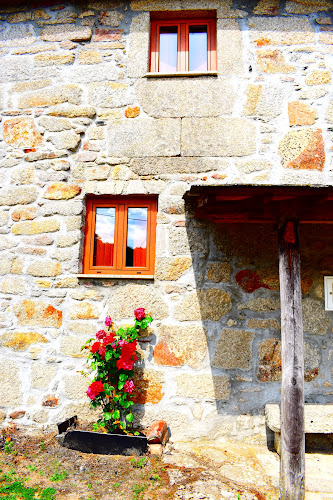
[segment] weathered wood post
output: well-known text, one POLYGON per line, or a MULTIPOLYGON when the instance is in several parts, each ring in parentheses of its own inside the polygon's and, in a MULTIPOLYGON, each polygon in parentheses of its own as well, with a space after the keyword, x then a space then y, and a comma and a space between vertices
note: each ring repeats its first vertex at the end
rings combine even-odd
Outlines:
POLYGON ((304 426, 304 366, 301 297, 300 257, 298 220, 289 218, 284 220, 279 229, 279 269, 281 308, 282 367, 281 420, 280 488, 280 500, 303 500, 305 493, 305 449, 304 426))

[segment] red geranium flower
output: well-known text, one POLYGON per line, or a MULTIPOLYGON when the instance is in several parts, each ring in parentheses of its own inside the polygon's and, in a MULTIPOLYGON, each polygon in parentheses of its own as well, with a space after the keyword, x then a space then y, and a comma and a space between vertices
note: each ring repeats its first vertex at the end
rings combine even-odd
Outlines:
POLYGON ((145 318, 146 315, 145 310, 144 308, 136 308, 138 309, 134 310, 134 314, 137 320, 140 321, 145 318))
POLYGON ((99 341, 100 340, 107 336, 107 332, 106 334, 105 330, 100 330, 96 333, 96 337, 99 341))
POLYGON ((132 394, 134 390, 135 387, 133 381, 131 380, 127 380, 125 383, 124 387, 124 391, 129 394, 132 394))
POLYGON ((87 391, 86 392, 89 398, 93 400, 94 400, 97 395, 104 391, 104 387, 103 383, 99 381, 95 381, 89 386, 87 391))
POLYGON ((123 340, 119 341, 119 343, 121 347, 121 355, 116 364, 117 368, 120 369, 131 370, 133 367, 134 362, 137 360, 137 356, 136 356, 135 352, 137 345, 137 344, 136 340, 130 343, 127 342, 123 340))
POLYGON ((91 348, 92 349, 90 349, 93 354, 97 352, 100 348, 101 345, 100 342, 94 342, 94 343, 91 348))
POLYGON ((101 346, 99 350, 99 355, 103 358, 105 358, 106 350, 104 346, 101 346))
POLYGON ((113 343, 114 339, 114 335, 112 334, 111 334, 107 336, 103 339, 103 345, 105 346, 109 344, 113 343))
POLYGON ((117 360, 117 361, 116 365, 119 370, 121 369, 128 370, 132 370, 135 360, 126 359, 121 357, 117 360))

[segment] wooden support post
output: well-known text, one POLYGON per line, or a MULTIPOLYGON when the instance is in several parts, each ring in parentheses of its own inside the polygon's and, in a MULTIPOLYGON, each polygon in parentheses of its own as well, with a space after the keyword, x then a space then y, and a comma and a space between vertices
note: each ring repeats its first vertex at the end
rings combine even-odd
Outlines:
POLYGON ((301 296, 300 258, 298 220, 290 219, 285 219, 279 230, 279 267, 281 310, 282 365, 281 422, 280 487, 280 500, 303 500, 305 495, 305 449, 304 426, 304 365, 301 296))

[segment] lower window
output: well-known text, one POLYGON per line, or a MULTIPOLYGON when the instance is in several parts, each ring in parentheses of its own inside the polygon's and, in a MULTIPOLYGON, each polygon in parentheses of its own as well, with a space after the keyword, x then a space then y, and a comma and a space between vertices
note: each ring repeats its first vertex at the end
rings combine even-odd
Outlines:
POLYGON ((123 196, 119 197, 107 196, 109 197, 92 197, 87 199, 87 210, 85 236, 83 270, 83 274, 141 275, 154 275, 155 255, 157 201, 155 197, 144 196, 140 197, 123 196))

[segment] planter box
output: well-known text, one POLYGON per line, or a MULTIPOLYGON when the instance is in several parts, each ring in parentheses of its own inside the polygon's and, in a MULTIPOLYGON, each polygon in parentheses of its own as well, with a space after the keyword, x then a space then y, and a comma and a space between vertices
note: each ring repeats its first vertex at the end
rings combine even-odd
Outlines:
POLYGON ((148 444, 146 436, 134 436, 118 434, 107 434, 95 432, 75 430, 70 430, 64 434, 58 436, 58 439, 64 447, 87 453, 114 455, 125 455, 129 456, 136 455, 144 455, 148 449, 148 444))

